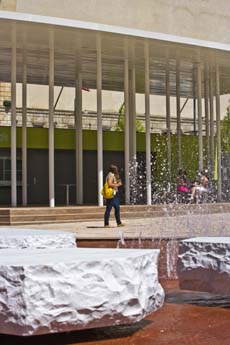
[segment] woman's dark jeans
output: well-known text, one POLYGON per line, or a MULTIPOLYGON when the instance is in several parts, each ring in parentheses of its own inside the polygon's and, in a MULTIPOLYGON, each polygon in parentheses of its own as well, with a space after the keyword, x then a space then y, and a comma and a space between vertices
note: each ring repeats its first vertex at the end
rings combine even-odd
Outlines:
POLYGON ((111 199, 107 199, 106 202, 106 210, 104 216, 104 226, 109 225, 109 221, 110 213, 113 206, 115 210, 115 216, 117 224, 117 225, 121 224, 120 215, 120 205, 119 200, 117 195, 116 195, 111 199))

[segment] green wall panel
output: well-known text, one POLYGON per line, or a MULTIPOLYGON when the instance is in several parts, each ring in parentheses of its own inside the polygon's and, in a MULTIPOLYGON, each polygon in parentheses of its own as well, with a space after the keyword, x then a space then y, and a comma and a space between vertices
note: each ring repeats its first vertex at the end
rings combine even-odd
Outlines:
MULTIPOLYGON (((159 182, 167 179, 167 139, 166 135, 156 134, 151 134, 151 151, 154 156, 154 161, 155 179, 159 181, 159 182)), ((187 172, 190 178, 194 178, 196 174, 198 165, 198 136, 188 136, 184 135, 182 138, 182 166, 187 172)), ((27 140, 29 149, 48 149, 48 128, 27 128, 27 140)), ((55 129, 55 149, 66 150, 75 150, 75 130, 71 129, 55 129)), ((124 132, 107 131, 103 131, 103 149, 106 151, 124 151, 124 132)), ((97 131, 87 130, 83 130, 83 150, 97 150, 97 131)), ((172 177, 175 182, 177 174, 177 135, 171 135, 172 157, 172 177)), ((11 143, 10 138, 11 134, 10 127, 0 127, 0 148, 10 148, 11 143)), ((146 142, 145 137, 145 133, 137 133, 137 152, 145 152, 145 148, 146 142)), ((21 149, 22 141, 22 131, 21 127, 17 127, 17 147, 21 149)), ((205 136, 203 139, 204 155, 205 158, 205 136)))
POLYGON ((0 127, 0 147, 3 148, 10 148, 10 127, 0 127))

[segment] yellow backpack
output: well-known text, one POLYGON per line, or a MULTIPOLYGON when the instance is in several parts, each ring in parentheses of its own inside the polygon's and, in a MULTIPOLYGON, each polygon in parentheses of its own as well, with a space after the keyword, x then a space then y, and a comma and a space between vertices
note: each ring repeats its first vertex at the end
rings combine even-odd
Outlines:
POLYGON ((106 181, 101 191, 101 195, 106 199, 110 199, 114 197, 114 188, 108 186, 108 185, 107 181, 106 181))

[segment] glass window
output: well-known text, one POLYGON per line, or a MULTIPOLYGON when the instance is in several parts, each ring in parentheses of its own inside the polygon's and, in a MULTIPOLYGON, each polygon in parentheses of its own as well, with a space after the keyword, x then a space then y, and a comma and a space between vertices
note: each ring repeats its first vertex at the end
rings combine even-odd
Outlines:
MULTIPOLYGON (((11 181, 11 159, 8 157, 0 157, 0 181, 11 181)), ((17 159, 17 181, 20 182, 22 181, 22 163, 21 159, 17 159)))

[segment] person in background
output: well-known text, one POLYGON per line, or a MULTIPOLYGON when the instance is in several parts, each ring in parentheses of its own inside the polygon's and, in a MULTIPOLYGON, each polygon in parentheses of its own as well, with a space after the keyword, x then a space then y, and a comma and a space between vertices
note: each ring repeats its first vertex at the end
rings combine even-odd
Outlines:
POLYGON ((189 191, 190 193, 189 182, 187 178, 187 173, 185 170, 179 169, 177 179, 177 193, 179 197, 180 195, 179 200, 181 200, 183 202, 187 202, 188 196, 189 191))
POLYGON ((107 174, 106 179, 108 186, 114 189, 114 194, 113 198, 109 199, 106 199, 106 210, 104 216, 104 225, 105 227, 109 227, 109 220, 111 211, 114 206, 115 212, 115 216, 116 222, 119 227, 125 225, 121 222, 120 215, 120 204, 118 196, 118 189, 121 185, 122 187, 122 182, 120 178, 118 167, 115 165, 111 165, 110 164, 108 176, 107 174))
POLYGON ((206 170, 200 173, 200 181, 199 183, 195 182, 192 188, 191 199, 193 201, 194 201, 198 202, 199 196, 201 196, 203 194, 208 192, 209 179, 207 170, 206 170))
POLYGON ((181 169, 180 168, 178 172, 177 183, 177 191, 179 192, 188 193, 189 191, 189 184, 187 179, 187 175, 186 171, 184 171, 181 169))

